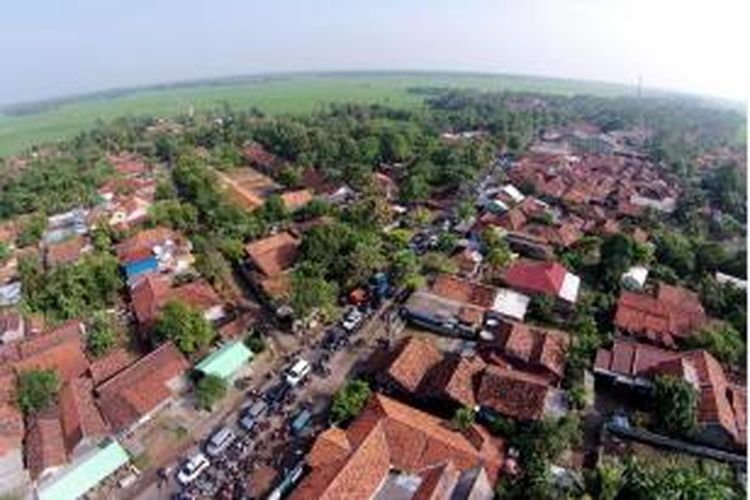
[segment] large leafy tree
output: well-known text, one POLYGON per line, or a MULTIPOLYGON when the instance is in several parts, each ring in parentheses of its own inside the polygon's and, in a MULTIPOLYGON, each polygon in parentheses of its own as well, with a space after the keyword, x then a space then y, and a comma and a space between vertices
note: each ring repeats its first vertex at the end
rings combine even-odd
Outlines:
POLYGON ((162 309, 154 327, 154 337, 161 342, 168 340, 173 341, 180 351, 186 354, 190 354, 208 347, 216 334, 211 326, 203 316, 201 312, 191 308, 182 302, 178 301, 170 301, 162 309))
POLYGON ((334 395, 331 411, 331 417, 334 422, 340 423, 348 421, 357 416, 361 411, 369 399, 372 392, 368 384, 362 380, 356 379, 350 381, 334 395))
POLYGON ((309 263, 299 267, 293 273, 291 287, 291 305, 297 316, 303 318, 309 316, 312 312, 317 312, 325 318, 331 318, 335 315, 338 287, 335 283, 325 279, 320 269, 309 263))
POLYGON ((226 396, 227 389, 227 385, 223 378, 209 374, 200 378, 195 388, 196 403, 199 408, 211 411, 215 404, 226 396))
POLYGON ((19 408, 27 415, 43 410, 52 404, 57 396, 59 390, 60 384, 57 374, 54 370, 49 369, 45 370, 35 369, 20 373, 17 379, 17 400, 19 408))
POLYGON ((666 432, 682 436, 689 435, 697 426, 697 408, 698 394, 694 387, 688 382, 680 378, 669 376, 657 376, 654 382, 654 398, 655 404, 654 411, 657 425, 666 432))

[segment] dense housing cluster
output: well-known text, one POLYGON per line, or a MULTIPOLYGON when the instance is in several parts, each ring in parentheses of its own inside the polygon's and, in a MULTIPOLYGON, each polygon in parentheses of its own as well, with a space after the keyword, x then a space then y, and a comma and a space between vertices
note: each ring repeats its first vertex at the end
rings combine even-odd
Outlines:
POLYGON ((0 491, 32 492, 41 499, 143 492, 158 485, 181 497, 249 498, 290 495, 294 498, 558 498, 588 494, 597 498, 739 498, 746 446, 745 330, 746 326, 744 144, 737 141, 741 116, 680 101, 562 97, 414 88, 426 96, 424 109, 413 111, 361 105, 331 106, 302 117, 272 117, 223 109, 195 116, 118 120, 62 144, 44 145, 4 161, 0 196, 0 491))

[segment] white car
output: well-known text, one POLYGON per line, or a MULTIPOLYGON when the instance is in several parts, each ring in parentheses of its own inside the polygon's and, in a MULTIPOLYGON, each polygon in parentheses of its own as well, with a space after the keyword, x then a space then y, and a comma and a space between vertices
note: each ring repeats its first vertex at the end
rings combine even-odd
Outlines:
POLYGON ((311 365, 307 360, 300 358, 288 369, 285 375, 285 379, 289 386, 294 387, 298 385, 311 371, 311 365))
POLYGON ((180 484, 187 485, 193 481, 206 469, 210 466, 210 461, 203 453, 197 452, 196 454, 189 458, 179 470, 177 474, 177 479, 180 484))
POLYGON ((359 309, 354 308, 347 312, 344 316, 341 321, 341 325, 347 332, 351 332, 355 330, 360 326, 364 319, 364 315, 359 309))
POLYGON ((235 440, 236 436, 233 430, 228 427, 224 427, 213 433, 209 438, 206 444, 206 451, 209 456, 216 457, 225 451, 232 443, 235 440))

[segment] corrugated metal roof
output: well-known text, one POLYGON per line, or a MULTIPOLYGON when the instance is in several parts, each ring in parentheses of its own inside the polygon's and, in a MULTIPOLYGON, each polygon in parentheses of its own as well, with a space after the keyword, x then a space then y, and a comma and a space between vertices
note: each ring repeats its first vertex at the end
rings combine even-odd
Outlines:
POLYGON ((196 369, 207 375, 215 375, 224 378, 228 378, 233 374, 244 364, 253 357, 252 351, 245 346, 243 342, 237 341, 226 345, 210 354, 196 365, 196 369))
POLYGON ((126 450, 115 440, 106 440, 93 452, 76 464, 66 469, 60 476, 54 477, 48 482, 40 487, 38 494, 39 500, 74 500, 82 496, 104 479, 130 460, 126 450))

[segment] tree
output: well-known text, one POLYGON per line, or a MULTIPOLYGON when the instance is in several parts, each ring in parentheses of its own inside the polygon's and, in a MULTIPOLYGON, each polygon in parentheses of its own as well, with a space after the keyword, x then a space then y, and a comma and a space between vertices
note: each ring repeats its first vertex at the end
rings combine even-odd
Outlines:
POLYGON ((214 337, 214 331, 201 312, 191 308, 182 302, 178 301, 170 301, 162 308, 154 328, 154 337, 161 342, 168 340, 173 341, 180 351, 186 354, 190 354, 208 347, 214 337))
POLYGON ((745 345, 739 333, 731 324, 722 322, 704 328, 695 335, 687 337, 685 341, 688 347, 700 349, 705 349, 714 356, 721 362, 736 367, 745 359, 745 345))
POLYGON ((655 235, 656 247, 656 257, 659 263, 667 266, 673 270, 681 277, 688 277, 692 272, 695 265, 695 256, 690 241, 682 235, 672 232, 662 232, 655 235))
POLYGON ((430 187, 424 176, 418 173, 416 173, 408 176, 400 188, 399 192, 401 200, 406 203, 416 203, 426 200, 430 194, 430 187))
POLYGON ((454 274, 457 270, 457 266, 455 262, 444 254, 436 252, 429 252, 422 257, 422 266, 424 271, 428 273, 441 273, 454 274))
POLYGON ((4 242, 0 242, 0 263, 4 263, 7 260, 11 253, 9 245, 8 245, 4 242))
POLYGON ((371 396, 371 390, 366 381, 355 379, 346 383, 346 385, 335 394, 331 411, 331 417, 334 422, 339 423, 345 422, 351 420, 359 414, 371 396))
POLYGON ((697 426, 697 392, 690 383, 680 378, 669 376, 657 376, 654 383, 653 398, 656 403, 654 409, 657 424, 663 431, 681 436, 689 435, 697 426))
POLYGON ((35 413, 45 409, 56 399, 60 386, 57 374, 53 369, 33 369, 32 370, 21 372, 17 379, 17 401, 20 409, 27 415, 35 413))
POLYGON ((39 242, 46 228, 46 217, 42 214, 35 214, 30 217, 22 224, 17 237, 17 242, 19 247, 24 247, 33 245, 39 242))
POLYGON ((268 197, 265 201, 262 209, 263 218, 270 223, 277 223, 286 220, 289 215, 285 204, 281 196, 275 194, 268 197))
POLYGON ((224 379, 216 375, 208 374, 201 377, 196 386, 196 401, 198 408, 211 411, 215 404, 226 396, 227 389, 227 385, 224 379))
POLYGON ((633 261, 633 241, 626 235, 619 232, 604 239, 600 248, 600 274, 608 283, 610 287, 614 286, 619 282, 620 278, 630 267, 633 261))
POLYGON ((464 431, 470 428, 474 424, 475 420, 475 413, 473 409, 469 407, 461 407, 456 410, 453 417, 451 421, 453 425, 457 430, 464 431))
POLYGON ((88 352, 94 357, 98 357, 107 353, 115 344, 117 340, 117 336, 115 331, 112 326, 112 317, 104 311, 98 311, 93 314, 89 323, 87 340, 86 344, 88 352))
POLYGON ((643 500, 659 500, 667 498, 719 500, 728 500, 744 498, 744 494, 739 493, 737 488, 733 488, 731 470, 714 467, 705 467, 701 468, 676 465, 666 467, 661 464, 650 464, 635 457, 631 456, 625 459, 625 469, 622 476, 622 484, 616 498, 643 500))
POLYGON ((325 318, 331 318, 335 315, 338 286, 324 278, 320 269, 313 265, 304 265, 293 271, 291 289, 291 305, 298 317, 304 318, 317 311, 325 318))

